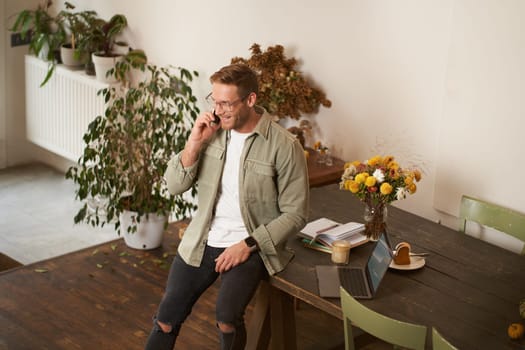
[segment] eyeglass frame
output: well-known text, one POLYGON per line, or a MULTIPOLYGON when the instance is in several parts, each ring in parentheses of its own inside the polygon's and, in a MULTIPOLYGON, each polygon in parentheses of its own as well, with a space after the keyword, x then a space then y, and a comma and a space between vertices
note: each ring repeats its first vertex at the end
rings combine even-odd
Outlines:
POLYGON ((220 102, 216 102, 212 96, 212 92, 210 92, 205 98, 206 101, 208 105, 209 105, 215 109, 219 106, 220 106, 221 110, 224 110, 229 112, 233 111, 234 106, 239 102, 241 102, 245 100, 250 96, 251 92, 249 93, 245 96, 231 102, 224 101, 220 102))

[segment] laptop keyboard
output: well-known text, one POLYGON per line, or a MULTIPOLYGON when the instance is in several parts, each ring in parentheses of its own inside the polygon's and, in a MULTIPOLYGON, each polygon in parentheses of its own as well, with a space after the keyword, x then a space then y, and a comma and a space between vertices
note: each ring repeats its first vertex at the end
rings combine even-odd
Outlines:
POLYGON ((338 270, 340 282, 343 287, 353 296, 367 296, 367 290, 362 271, 358 269, 340 268, 338 270))

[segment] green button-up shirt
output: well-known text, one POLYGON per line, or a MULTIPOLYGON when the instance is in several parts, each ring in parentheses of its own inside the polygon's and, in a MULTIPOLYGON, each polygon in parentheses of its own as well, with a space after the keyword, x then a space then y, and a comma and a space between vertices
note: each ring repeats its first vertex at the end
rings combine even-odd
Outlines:
MULTIPOLYGON (((291 259, 294 254, 285 247, 287 239, 301 229, 307 222, 309 199, 309 187, 307 167, 303 148, 295 137, 272 120, 265 111, 252 133, 245 142, 239 169, 239 195, 241 215, 249 234, 257 241, 260 255, 269 273, 274 274, 282 270, 291 259)), ((178 252, 185 262, 193 266, 200 265, 207 240, 222 175, 229 131, 219 129, 211 140, 201 149, 198 161, 190 167, 183 167, 180 160, 180 153, 170 160, 165 175, 169 192, 173 194, 181 194, 189 189, 196 181, 198 185, 198 209, 183 236, 178 252)))

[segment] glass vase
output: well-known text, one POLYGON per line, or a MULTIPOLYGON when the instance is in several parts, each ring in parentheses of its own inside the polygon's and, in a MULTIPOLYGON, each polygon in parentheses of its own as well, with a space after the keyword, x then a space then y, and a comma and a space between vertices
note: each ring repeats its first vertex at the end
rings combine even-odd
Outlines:
POLYGON ((384 233, 386 229, 386 223, 388 214, 386 205, 382 204, 375 206, 365 205, 364 215, 365 229, 364 234, 372 241, 377 241, 383 231, 384 233))

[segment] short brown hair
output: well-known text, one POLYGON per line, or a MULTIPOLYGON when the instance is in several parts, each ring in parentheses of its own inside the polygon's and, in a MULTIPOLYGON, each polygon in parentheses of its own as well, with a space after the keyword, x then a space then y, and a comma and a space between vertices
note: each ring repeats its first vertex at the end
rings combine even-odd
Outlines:
POLYGON ((239 95, 240 97, 244 97, 252 93, 258 94, 258 81, 256 73, 251 68, 244 64, 231 64, 223 67, 218 71, 213 74, 210 78, 210 82, 237 86, 239 95))

